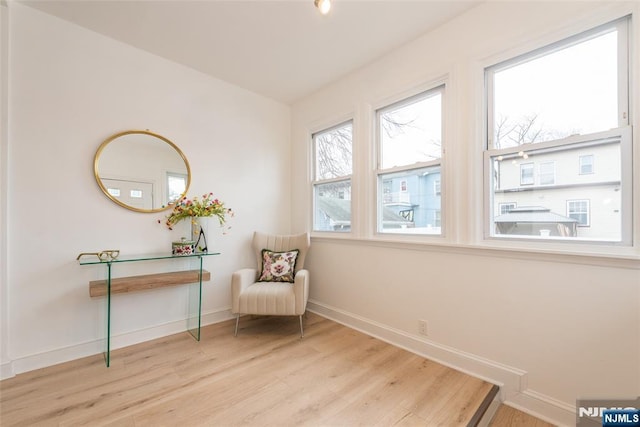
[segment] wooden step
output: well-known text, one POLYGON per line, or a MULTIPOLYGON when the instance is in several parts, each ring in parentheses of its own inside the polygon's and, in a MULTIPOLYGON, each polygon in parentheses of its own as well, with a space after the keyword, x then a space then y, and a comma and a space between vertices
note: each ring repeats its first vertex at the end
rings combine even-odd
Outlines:
MULTIPOLYGON (((199 270, 184 270, 186 271, 170 272, 144 275, 115 278, 111 279, 111 294, 134 292, 138 291, 187 284, 199 282, 199 270)), ((107 295, 107 280, 98 280, 89 282, 89 292, 91 297, 98 297, 107 295)), ((211 277, 210 271, 202 270, 202 281, 209 281, 211 277)))
POLYGON ((499 391, 499 388, 495 383, 487 393, 483 400, 480 404, 472 417, 467 425, 469 427, 473 426, 474 427, 478 425, 484 416, 487 410, 491 404, 494 400, 499 391))

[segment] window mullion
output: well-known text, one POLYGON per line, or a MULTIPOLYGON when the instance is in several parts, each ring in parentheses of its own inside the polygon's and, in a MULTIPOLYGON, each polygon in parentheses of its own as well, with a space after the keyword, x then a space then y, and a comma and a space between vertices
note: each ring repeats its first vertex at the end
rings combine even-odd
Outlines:
POLYGON ((618 39, 618 49, 617 53, 618 63, 618 119, 619 127, 627 126, 631 123, 629 115, 630 97, 629 85, 630 75, 629 59, 630 55, 629 30, 629 19, 622 19, 617 23, 618 39))
POLYGON ((490 150, 497 148, 494 146, 495 128, 494 130, 495 122, 494 99, 494 87, 493 80, 494 70, 491 69, 485 74, 486 100, 487 107, 486 112, 486 144, 485 149, 490 150))
POLYGON ((402 172, 425 168, 437 166, 441 166, 442 162, 441 159, 425 162, 418 162, 414 164, 406 166, 399 166, 383 169, 378 169, 376 172, 377 175, 394 173, 398 172, 402 172))
POLYGON ((327 179, 317 180, 313 182, 314 186, 326 184, 337 183, 348 181, 352 180, 352 175, 346 175, 348 176, 344 176, 333 178, 327 179))

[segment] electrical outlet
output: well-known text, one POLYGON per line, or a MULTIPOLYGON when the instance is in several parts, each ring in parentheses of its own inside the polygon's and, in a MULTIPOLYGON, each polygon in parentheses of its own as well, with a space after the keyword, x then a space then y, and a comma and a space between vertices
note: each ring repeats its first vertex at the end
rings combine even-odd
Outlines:
POLYGON ((427 330, 427 324, 426 320, 419 320, 418 323, 418 333, 421 335, 427 336, 428 335, 427 330))

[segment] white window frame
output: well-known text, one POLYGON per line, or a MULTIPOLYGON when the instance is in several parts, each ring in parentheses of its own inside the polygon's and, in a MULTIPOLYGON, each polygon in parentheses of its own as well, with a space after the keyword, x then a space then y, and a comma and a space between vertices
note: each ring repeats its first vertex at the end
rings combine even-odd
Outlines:
POLYGON ((441 238, 445 236, 445 216, 441 214, 445 207, 445 195, 442 186, 445 173, 444 169, 445 139, 446 83, 441 81, 437 84, 416 94, 382 106, 375 111, 376 170, 374 171, 377 191, 375 201, 374 199, 376 216, 374 221, 375 227, 374 234, 387 236, 392 235, 396 237, 418 236, 427 238, 432 237, 441 238), (393 167, 382 169, 382 141, 380 133, 380 117, 384 112, 407 105, 411 104, 422 99, 427 98, 439 92, 441 96, 441 156, 439 159, 414 163, 414 164, 393 167), (383 188, 383 177, 390 174, 399 173, 426 168, 431 168, 439 166, 440 170, 441 193, 440 191, 440 234, 434 234, 404 233, 400 234, 385 232, 382 228, 382 214, 380 201, 384 199, 383 188))
POLYGON ((494 106, 492 94, 494 93, 493 78, 494 73, 534 59, 538 57, 542 57, 570 46, 598 36, 615 28, 619 35, 618 76, 618 99, 619 103, 618 110, 618 126, 623 127, 629 125, 629 51, 629 33, 630 15, 602 25, 573 36, 539 48, 491 66, 485 68, 486 108, 485 112, 486 120, 486 140, 485 149, 494 150, 493 141, 494 106))
POLYGON ((581 175, 585 175, 594 174, 595 172, 595 158, 593 154, 588 154, 590 155, 585 155, 579 156, 579 170, 578 174, 581 175), (591 167, 589 172, 583 172, 583 167, 588 163, 584 163, 583 160, 587 158, 591 159, 589 160, 591 161, 587 164, 591 167))
MULTIPOLYGON (((591 203, 589 199, 571 199, 566 201, 566 216, 571 218, 571 213, 570 204, 575 203, 586 203, 586 211, 587 219, 586 223, 578 223, 577 226, 580 227, 591 227, 591 203)), ((581 214, 584 212, 577 212, 581 214)))
POLYGON ((509 237, 505 235, 493 235, 493 214, 492 165, 492 158, 518 153, 523 147, 493 148, 493 137, 494 110, 493 101, 493 73, 548 54, 599 35, 614 28, 618 31, 618 128, 585 135, 573 135, 563 139, 527 144, 530 149, 561 147, 582 142, 591 142, 595 144, 610 138, 619 139, 621 154, 621 210, 622 220, 620 241, 592 241, 587 239, 576 241, 563 239, 562 243, 592 244, 596 243, 614 246, 633 246, 633 190, 632 133, 629 110, 631 94, 629 90, 630 68, 630 45, 629 34, 630 16, 627 16, 549 45, 485 68, 485 131, 485 139, 483 168, 484 194, 484 240, 517 240, 529 242, 540 249, 540 239, 532 239, 525 236, 509 237))
POLYGON ((520 183, 521 186, 529 186, 529 185, 533 186, 535 183, 535 166, 533 162, 529 162, 527 163, 522 163, 519 165, 520 183), (524 175, 525 169, 530 170, 530 180, 528 176, 526 182, 524 179, 524 175))
POLYGON ((540 186, 547 186, 554 185, 556 181, 556 168, 555 161, 550 161, 546 162, 538 164, 538 181, 540 186), (549 172, 543 172, 543 166, 547 166, 545 165, 550 165, 552 170, 549 172), (543 177, 548 175, 551 177, 550 182, 543 182, 543 177))
POLYGON ((332 230, 318 230, 315 228, 316 224, 316 187, 328 184, 334 184, 347 183, 351 189, 351 195, 353 196, 353 190, 352 184, 353 178, 353 170, 354 130, 354 120, 350 119, 341 122, 335 125, 320 129, 311 134, 312 160, 311 198, 312 202, 311 219, 311 229, 313 233, 331 233, 343 235, 353 233, 354 227, 353 204, 353 197, 350 200, 350 228, 349 232, 332 230), (352 159, 351 157, 352 167, 351 174, 343 176, 325 179, 318 179, 317 162, 317 154, 316 137, 320 134, 327 133, 346 126, 351 124, 352 134, 351 146, 352 152, 352 159))
POLYGON ((503 208, 512 207, 510 208, 515 208, 517 207, 517 203, 515 202, 505 202, 503 203, 499 203, 500 215, 508 213, 511 209, 506 210, 503 208))

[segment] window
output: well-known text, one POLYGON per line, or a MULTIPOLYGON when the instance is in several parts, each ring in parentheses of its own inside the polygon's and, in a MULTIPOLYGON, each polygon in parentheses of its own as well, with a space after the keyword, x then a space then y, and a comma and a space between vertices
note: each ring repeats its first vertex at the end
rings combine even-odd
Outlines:
POLYGON ((594 159, 593 155, 589 154, 591 155, 585 155, 579 156, 579 174, 582 175, 590 174, 594 173, 594 159))
POLYGON ((554 44, 492 66, 485 70, 487 94, 487 140, 485 154, 485 167, 487 207, 486 236, 500 238, 540 238, 571 241, 598 241, 631 243, 631 218, 632 194, 631 133, 628 116, 629 97, 628 70, 628 18, 624 18, 554 44), (595 155, 601 160, 597 172, 594 168, 595 155))
POLYGON ((313 142, 315 165, 313 187, 314 200, 313 219, 313 231, 323 231, 349 232, 351 228, 351 186, 352 164, 352 140, 353 126, 351 121, 315 134, 312 138, 313 142))
POLYGON ((377 111, 378 163, 376 173, 378 185, 377 231, 383 233, 418 234, 441 235, 441 188, 442 126, 442 109, 444 85, 383 108, 377 111), (411 211, 411 215, 403 214, 411 211))
POLYGON ((550 162, 544 162, 539 165, 539 185, 553 185, 555 182, 555 162, 554 161, 550 162))
POLYGON ((590 204, 589 200, 568 200, 567 203, 567 216, 576 220, 578 226, 589 226, 590 224, 589 212, 590 204))
POLYGON ((167 172, 166 177, 167 200, 167 204, 171 203, 175 203, 181 195, 185 193, 187 186, 188 177, 187 174, 175 173, 167 172))
POLYGON ((516 208, 516 203, 500 203, 499 206, 500 216, 509 212, 513 209, 516 208))
POLYGON ((490 122, 491 127, 490 144, 493 148, 518 147, 529 143, 556 140, 575 134, 588 134, 619 127, 619 103, 626 100, 618 96, 618 88, 627 90, 627 82, 619 79, 626 78, 627 58, 622 58, 619 52, 626 52, 626 18, 578 36, 521 56, 489 68, 487 74, 491 97, 490 122))
POLYGON ((520 185, 534 185, 534 164, 532 163, 520 164, 520 185))

